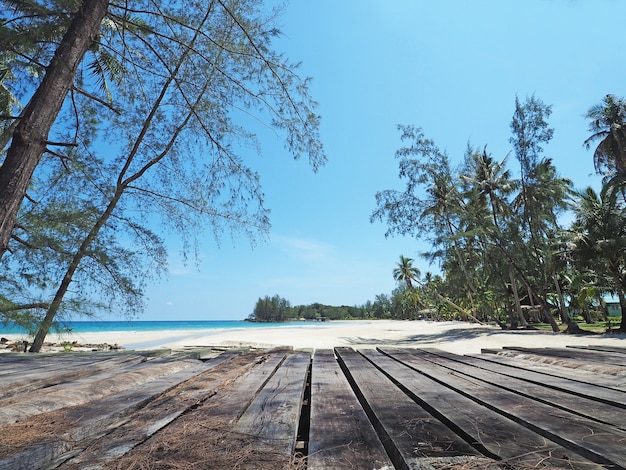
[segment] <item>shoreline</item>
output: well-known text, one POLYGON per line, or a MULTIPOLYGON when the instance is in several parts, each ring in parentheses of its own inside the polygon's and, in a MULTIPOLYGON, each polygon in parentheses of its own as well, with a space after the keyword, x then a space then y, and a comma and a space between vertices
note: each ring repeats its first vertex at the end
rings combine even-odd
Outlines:
MULTIPOLYGON (((372 349, 380 346, 434 348, 457 354, 479 354, 482 349, 493 348, 497 349, 508 346, 531 347, 554 347, 598 345, 626 347, 626 335, 604 334, 574 335, 532 330, 505 331, 496 326, 479 325, 474 323, 392 320, 356 320, 348 322, 324 322, 305 324, 222 330, 216 329, 139 331, 112 331, 108 332, 49 334, 45 343, 71 343, 75 341, 80 345, 107 345, 139 350, 154 349, 181 349, 189 347, 217 346, 228 347, 268 347, 285 346, 297 349, 331 349, 335 347, 351 347, 357 349, 372 349)), ((23 341, 26 335, 7 334, 3 336, 11 341, 23 341)))

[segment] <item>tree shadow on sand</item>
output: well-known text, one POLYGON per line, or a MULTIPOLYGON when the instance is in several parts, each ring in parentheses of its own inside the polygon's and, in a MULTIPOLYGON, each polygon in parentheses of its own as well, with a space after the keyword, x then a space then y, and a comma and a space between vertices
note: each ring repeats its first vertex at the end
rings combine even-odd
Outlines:
MULTIPOLYGON (((535 335, 544 333, 547 337, 562 334, 548 331, 534 330, 499 330, 491 328, 486 328, 476 327, 474 328, 455 328, 432 334, 417 334, 398 339, 381 339, 361 337, 345 337, 340 338, 352 346, 367 345, 408 346, 420 346, 422 347, 435 346, 442 343, 449 343, 460 341, 505 334, 509 336, 513 335, 520 336, 531 334, 535 335)), ((575 335, 578 336, 587 336, 595 338, 599 338, 609 336, 613 338, 626 340, 626 336, 622 335, 590 334, 588 335, 575 335)))

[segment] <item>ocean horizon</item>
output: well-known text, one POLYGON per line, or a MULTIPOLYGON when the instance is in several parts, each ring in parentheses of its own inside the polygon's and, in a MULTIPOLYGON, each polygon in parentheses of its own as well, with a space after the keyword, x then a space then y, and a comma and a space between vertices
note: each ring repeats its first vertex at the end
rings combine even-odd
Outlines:
MULTIPOLYGON (((265 323, 240 320, 139 320, 110 321, 84 320, 82 321, 59 321, 57 327, 51 328, 51 333, 61 332, 68 333, 95 333, 115 331, 135 331, 139 332, 150 331, 203 330, 207 329, 218 330, 269 327, 282 327, 305 323, 314 323, 310 321, 298 321, 265 323)), ((28 330, 13 323, 0 324, 0 334, 29 334, 28 330)))

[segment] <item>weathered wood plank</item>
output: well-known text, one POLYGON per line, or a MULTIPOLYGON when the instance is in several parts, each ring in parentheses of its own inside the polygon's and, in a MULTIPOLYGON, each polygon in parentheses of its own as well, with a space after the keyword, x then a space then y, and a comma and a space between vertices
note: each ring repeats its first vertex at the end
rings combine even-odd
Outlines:
POLYGON ((80 405, 103 397, 121 392, 130 388, 189 367, 198 362, 194 360, 175 360, 168 358, 163 358, 136 364, 117 370, 108 370, 73 381, 67 382, 24 396, 15 396, 5 401, 0 409, 0 424, 6 424, 26 419, 34 415, 60 409, 66 407, 80 405))
POLYGON ((285 456, 274 456, 271 451, 255 448, 256 440, 245 435, 233 432, 233 427, 268 381, 275 373, 287 353, 283 350, 264 353, 256 366, 245 375, 225 384, 217 390, 217 394, 182 415, 177 419, 123 456, 107 463, 107 468, 150 468, 153 462, 159 462, 160 468, 203 468, 231 470, 235 468, 276 469, 286 468, 285 456))
MULTIPOLYGON (((539 435, 526 427, 478 402, 448 385, 449 380, 455 381, 454 374, 447 374, 445 381, 434 380, 431 376, 419 373, 398 360, 376 351, 364 351, 362 352, 396 382, 412 399, 421 404, 457 433, 486 455, 499 459, 514 467, 530 468, 546 466, 557 468, 571 468, 574 462, 577 469, 596 469, 603 467, 570 451, 553 441, 539 435)), ((470 387, 476 382, 462 378, 457 380, 470 387)))
POLYGON ((525 355, 516 355, 512 356, 499 354, 499 350, 493 353, 473 354, 468 355, 468 356, 479 360, 506 366, 519 371, 532 370, 540 372, 544 374, 571 380, 576 380, 585 383, 592 383, 597 386, 619 390, 626 390, 626 376, 614 375, 599 372, 596 366, 591 366, 587 364, 577 364, 576 367, 565 367, 560 363, 536 361, 525 355))
POLYGON ((599 345, 591 345, 587 346, 577 345, 568 345, 567 348, 579 349, 583 349, 595 351, 599 351, 612 353, 626 355, 626 347, 609 346, 599 345))
MULTIPOLYGON (((341 369, 330 351, 319 351, 313 358, 308 469, 390 467, 381 448, 381 437, 397 468, 490 468, 538 466, 565 466, 580 469, 605 467, 626 468, 626 461, 614 458, 626 433, 616 428, 624 425, 625 392, 615 385, 626 378, 536 364, 532 361, 502 358, 512 364, 521 362, 523 367, 434 351, 396 350, 387 353, 408 354, 406 358, 388 356, 376 351, 357 352, 338 347, 341 369), (427 440, 437 426, 468 449, 451 458, 450 449, 429 449, 436 442, 427 440), (578 445, 584 445, 587 457, 596 459, 596 465, 575 454, 578 445), (615 418, 598 404, 609 403, 617 409, 615 418), (584 433, 583 442, 570 443, 584 433), (479 456, 478 447, 491 458, 479 456), (603 380, 615 386, 598 386, 603 380), (583 417, 603 420, 611 426, 583 417), (549 440, 559 435, 558 444, 549 440), (570 462, 559 458, 569 454, 570 462), (606 452, 599 458, 600 446, 606 452)), ((162 359, 146 361, 134 353, 118 352, 96 358, 77 353, 32 358, 25 356, 0 362, 0 377, 13 379, 10 396, 0 400, 0 417, 6 408, 25 406, 25 420, 0 426, 0 468, 58 468, 73 470, 92 468, 147 468, 157 462, 164 468, 249 468, 273 470, 296 464, 292 458, 310 354, 271 352, 258 359, 219 356, 206 363, 182 357, 205 352, 191 350, 162 359), (59 403, 40 416, 34 405, 40 395, 47 405, 55 398, 59 403), (134 365, 114 362, 127 354, 142 362, 134 365), (276 428, 289 429, 288 439, 274 440, 276 428), (193 365, 169 367, 182 361, 193 365), (291 358, 303 354, 302 362, 291 358), (28 375, 33 384, 24 383, 28 375)))
MULTIPOLYGON (((126 454, 185 413, 202 406, 209 400, 216 396, 225 384, 237 381, 242 391, 248 387, 246 396, 242 396, 238 401, 239 407, 251 400, 254 393, 261 385, 263 378, 259 376, 259 371, 267 373, 274 369, 282 357, 281 353, 260 356, 223 353, 228 361, 215 361, 211 364, 204 364, 200 372, 188 378, 149 402, 131 416, 123 423, 99 439, 82 441, 89 446, 75 451, 77 455, 61 456, 59 460, 65 460, 61 468, 66 469, 101 468, 112 461, 126 454), (252 392, 241 377, 256 376, 253 381, 254 385, 252 392)), ((108 404, 103 400, 101 407, 108 404)))
POLYGON ((282 455, 289 461, 295 450, 299 419, 309 366, 311 361, 310 353, 296 352, 289 355, 253 401, 234 427, 234 432, 245 435, 254 441, 254 446, 260 450, 270 450, 277 455, 282 455))
POLYGON ((373 424, 396 468, 409 468, 418 467, 420 461, 425 458, 440 457, 476 456, 480 453, 425 409, 410 398, 364 357, 350 348, 335 348, 337 357, 341 366, 373 424))
MULTIPOLYGON (((21 432, 30 436, 29 440, 21 437, 19 446, 13 441, 14 453, 5 456, 6 447, 0 447, 0 468, 43 468, 54 468, 56 460, 61 462, 78 453, 101 436, 124 425, 138 426, 142 423, 154 432, 169 422, 167 418, 174 418, 177 412, 168 399, 160 396, 168 393, 183 382, 187 381, 238 355, 238 354, 225 353, 210 365, 199 361, 183 360, 191 365, 151 381, 142 383, 130 389, 79 405, 31 417, 26 422, 3 426, 3 430, 17 434, 21 432), (144 418, 144 411, 154 400, 165 405, 162 408, 164 415, 147 423, 144 418), (50 434, 50 422, 54 427, 54 433, 50 434)), ((110 445, 114 445, 114 440, 105 438, 110 445)))
POLYGON ((614 426, 626 431, 626 394, 614 391, 614 400, 599 401, 594 398, 590 386, 584 387, 580 386, 575 388, 583 392, 575 395, 572 391, 547 386, 546 382, 529 381, 512 375, 503 375, 473 366, 471 360, 459 361, 454 360, 453 355, 443 352, 437 354, 417 349, 399 348, 381 348, 382 351, 393 356, 394 351, 415 355, 415 361, 406 363, 414 367, 415 362, 422 364, 422 361, 428 361, 438 366, 443 367, 455 373, 474 378, 508 391, 568 411, 595 421, 614 426))
POLYGON ((488 384, 467 378, 426 361, 418 361, 414 355, 406 353, 394 353, 393 358, 400 360, 421 373, 472 399, 476 403, 496 411, 503 416, 519 423, 548 439, 588 459, 600 464, 626 467, 626 456, 623 451, 623 442, 626 442, 626 432, 617 428, 596 422, 523 396, 518 395, 488 384))
POLYGON ((502 349, 517 351, 524 353, 570 360, 587 364, 592 363, 597 363, 614 367, 624 368, 626 373, 626 366, 621 358, 617 357, 613 354, 609 354, 604 352, 578 349, 564 348, 530 348, 513 346, 511 347, 505 347, 502 349))
POLYGON ((62 368, 64 364, 73 364, 97 362, 106 360, 120 356, 128 356, 127 352, 90 352, 88 353, 58 353, 41 356, 37 354, 0 354, 0 376, 3 380, 16 374, 18 375, 25 370, 35 372, 62 368))
POLYGON ((311 410, 307 470, 343 470, 347 468, 391 468, 392 464, 382 444, 339 366, 332 350, 316 350, 313 357, 311 377, 311 410))
POLYGON ((170 348, 157 348, 159 349, 145 350, 128 350, 134 354, 142 355, 149 359, 160 358, 169 356, 173 354, 173 350, 170 348))
POLYGON ((109 370, 115 370, 132 365, 138 364, 146 360, 144 356, 121 354, 114 357, 101 357, 88 361, 78 359, 74 361, 70 360, 60 361, 54 365, 48 364, 42 367, 31 368, 27 363, 20 364, 20 368, 9 374, 3 376, 0 382, 0 406, 2 406, 2 400, 13 396, 34 391, 91 376, 97 373, 109 370))
MULTIPOLYGON (((501 363, 486 361, 473 356, 462 356, 435 349, 426 348, 422 350, 434 355, 440 356, 452 361, 478 368, 509 377, 540 385, 611 405, 622 408, 626 408, 626 390, 613 389, 591 383, 595 376, 588 373, 583 375, 577 379, 569 377, 560 377, 548 374, 542 371, 535 371, 527 369, 514 368, 501 363)), ((406 350, 410 352, 414 350, 406 350)), ((462 371, 466 371, 465 367, 462 371)))
MULTIPOLYGON (((0 452, 0 468, 22 469, 45 468, 54 468, 54 462, 60 459, 64 460, 63 455, 76 452, 86 445, 85 441, 95 439, 129 420, 131 415, 138 412, 154 398, 206 369, 201 363, 193 366, 136 386, 131 389, 82 405, 33 416, 24 422, 2 426, 3 432, 29 435, 28 440, 22 436, 19 446, 12 444, 13 453, 0 452), (51 425, 54 430, 51 434, 51 425)), ((0 443, 7 443, 7 438, 0 437, 0 443)))

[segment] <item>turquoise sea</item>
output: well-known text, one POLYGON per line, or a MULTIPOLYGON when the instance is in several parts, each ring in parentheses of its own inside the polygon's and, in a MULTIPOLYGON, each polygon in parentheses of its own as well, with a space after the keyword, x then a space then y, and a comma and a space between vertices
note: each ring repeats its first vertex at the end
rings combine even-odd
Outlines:
MULTIPOLYGON (((138 332, 149 331, 203 330, 209 329, 218 330, 249 328, 272 327, 279 327, 300 325, 305 322, 271 323, 258 323, 232 320, 222 321, 186 321, 70 321, 60 322, 61 331, 77 333, 88 333, 118 331, 134 331, 138 332)), ((26 330, 14 324, 0 324, 0 334, 28 334, 26 330)))

